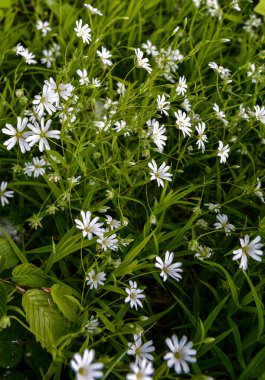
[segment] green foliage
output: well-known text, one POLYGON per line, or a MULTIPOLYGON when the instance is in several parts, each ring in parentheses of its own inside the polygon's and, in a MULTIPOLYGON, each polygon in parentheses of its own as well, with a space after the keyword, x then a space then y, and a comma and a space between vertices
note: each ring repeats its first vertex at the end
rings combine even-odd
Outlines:
POLYGON ((76 318, 77 314, 78 306, 71 298, 72 294, 76 293, 75 292, 72 288, 66 285, 56 284, 51 287, 51 295, 54 302, 58 307, 61 312, 64 316, 64 317, 70 321, 74 321, 76 318))
POLYGON ((264 27, 265 2, 221 0, 214 2, 206 0, 95 0, 92 5, 102 12, 102 16, 78 0, 1 0, 0 5, 0 174, 0 379, 18 379, 54 380, 75 378, 70 363, 76 352, 82 356, 86 349, 95 351, 95 361, 104 364, 102 379, 125 379, 136 356, 127 353, 135 338, 154 346, 154 379, 170 380, 184 378, 195 380, 224 379, 241 380, 264 379, 265 365, 264 296, 265 284, 263 264, 265 233, 264 185, 265 124, 264 27), (185 335, 196 351, 196 362, 188 363, 190 372, 185 375, 168 366, 163 356, 170 350, 166 340, 174 335, 180 338, 185 335), (51 104, 56 110, 33 111, 33 102, 43 104, 43 89, 46 84, 53 85, 51 104), (39 134, 33 130, 41 117, 51 123, 45 147, 40 144, 47 131, 39 134), (76 33, 78 19, 90 27, 91 41, 83 41, 85 32, 76 33), (28 135, 38 135, 33 147, 22 149, 17 138, 32 138, 28 135), (25 129, 27 136, 11 132, 17 127, 18 117, 27 118, 25 129), (176 117, 180 111, 189 117, 190 133, 176 117), (148 72, 134 52, 140 48, 152 71, 148 72), (220 142, 229 147, 224 163, 221 159, 220 142), (109 53, 110 64, 103 61, 100 51, 104 47, 109 53), (159 105, 158 97, 163 95, 168 108, 159 105), (168 179, 163 176, 161 165, 167 166, 168 179), (139 294, 143 296, 138 304, 133 304, 139 294), (29 61, 30 51, 34 56, 35 63, 29 61), (45 28, 44 21, 48 22, 51 30, 45 28), (151 170, 154 160, 158 168, 151 170), (166 131, 157 132, 157 125, 166 131), (51 131, 58 131, 57 139, 51 131))
POLYGON ((41 343, 42 347, 46 348, 48 351, 52 351, 57 339, 64 335, 66 333, 69 326, 61 313, 58 308, 49 295, 49 294, 41 290, 35 289, 26 291, 23 295, 22 300, 22 305, 24 309, 26 315, 26 319, 29 324, 31 330, 35 336, 37 341, 41 343))
POLYGON ((26 263, 17 266, 13 269, 12 274, 12 279, 16 284, 24 286, 34 287, 38 288, 39 287, 49 287, 51 284, 51 280, 47 277, 42 269, 30 263, 26 263))
POLYGON ((265 16, 265 2, 264 0, 260 0, 258 4, 255 6, 254 11, 263 16, 265 16))

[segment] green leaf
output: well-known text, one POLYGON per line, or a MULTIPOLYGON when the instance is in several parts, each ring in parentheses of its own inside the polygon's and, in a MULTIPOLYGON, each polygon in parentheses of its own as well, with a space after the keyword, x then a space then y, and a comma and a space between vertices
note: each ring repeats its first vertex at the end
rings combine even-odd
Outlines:
POLYGON ((6 311, 7 297, 7 291, 6 286, 2 283, 0 283, 0 318, 6 315, 6 311))
POLYGON ((227 300, 230 296, 231 295, 227 295, 216 307, 209 315, 204 322, 205 332, 206 335, 208 331, 211 327, 213 323, 217 317, 220 312, 223 308, 227 300))
POLYGON ((12 1, 10 0, 1 0, 0 4, 0 8, 7 8, 11 7, 12 3, 12 1))
POLYGON ((261 14, 263 16, 265 16, 265 0, 260 0, 260 1, 256 6, 254 9, 255 12, 261 14))
POLYGON ((245 368, 246 366, 244 360, 242 346, 241 337, 237 326, 235 322, 230 318, 228 318, 228 321, 231 328, 233 328, 233 331, 232 331, 234 338, 236 346, 236 355, 239 362, 242 368, 245 368))
POLYGON ((249 285, 256 305, 258 320, 258 334, 257 339, 259 339, 259 338, 263 332, 264 326, 264 310, 263 305, 255 288, 255 287, 246 272, 243 272, 246 278, 249 285))
POLYGON ((214 345, 213 350, 215 353, 220 359, 220 360, 223 364, 227 370, 229 374, 231 380, 235 379, 235 375, 234 371, 233 366, 229 359, 229 356, 224 353, 221 349, 214 345))
POLYGON ((70 298, 74 292, 74 290, 70 287, 66 285, 60 284, 56 284, 51 287, 51 295, 53 300, 60 310, 64 316, 66 318, 71 321, 74 321, 76 317, 78 308, 78 305, 74 302, 70 298))
POLYGON ((0 226, 0 230, 7 240, 11 246, 14 252, 21 263, 26 263, 27 261, 27 259, 24 254, 15 243, 9 235, 5 230, 5 229, 0 226))
POLYGON ((62 336, 67 332, 69 328, 69 324, 64 318, 55 304, 51 298, 49 294, 41 290, 36 289, 32 289, 27 291, 23 294, 22 301, 22 305, 25 311, 26 317, 32 332, 35 336, 36 340, 40 342, 42 346, 48 350, 48 351, 52 351, 52 347, 57 339, 62 336))
POLYGON ((127 253, 125 258, 122 262, 114 272, 113 275, 115 276, 125 274, 123 273, 124 271, 127 273, 126 271, 128 266, 135 258, 144 248, 149 241, 150 239, 153 235, 153 233, 151 233, 135 247, 129 252, 127 253))
POLYGON ((48 279, 43 270, 30 263, 26 263, 24 264, 18 265, 17 267, 13 269, 12 274, 12 279, 16 284, 24 286, 37 287, 48 287, 51 285, 51 281, 48 279))
POLYGON ((0 238, 0 256, 1 264, 0 271, 3 269, 7 269, 15 267, 19 260, 18 259, 16 255, 9 242, 5 239, 1 237, 0 238))
POLYGON ((253 358, 238 378, 238 380, 243 380, 256 379, 258 375, 262 375, 264 373, 265 369, 265 359, 264 361, 265 353, 265 347, 263 347, 253 358))

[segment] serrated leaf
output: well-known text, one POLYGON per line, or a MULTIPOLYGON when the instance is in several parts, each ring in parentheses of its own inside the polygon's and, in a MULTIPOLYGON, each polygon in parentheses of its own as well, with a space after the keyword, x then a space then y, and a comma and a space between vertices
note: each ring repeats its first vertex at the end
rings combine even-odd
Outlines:
POLYGON ((24 309, 26 315, 26 319, 29 324, 30 328, 32 332, 35 336, 36 340, 40 342, 43 347, 50 351, 51 351, 52 346, 57 339, 62 336, 68 331, 69 327, 69 323, 65 319, 51 298, 49 294, 41 290, 36 289, 32 289, 27 291, 23 294, 22 301, 22 305, 24 309))
POLYGON ((51 281, 48 279, 43 270, 30 263, 27 263, 19 265, 13 269, 12 274, 12 279, 16 284, 25 286, 38 287, 48 287, 51 285, 51 281))
POLYGON ((254 9, 255 12, 261 14, 263 16, 265 16, 265 0, 260 0, 260 1, 256 6, 254 9))
POLYGON ((72 301, 69 297, 70 295, 71 297, 74 292, 74 290, 70 287, 66 285, 62 284, 56 284, 51 287, 51 295, 53 299, 53 300, 58 307, 59 309, 66 318, 71 321, 74 321, 76 317, 78 307, 76 303, 72 301))
POLYGON ((6 315, 6 311, 7 297, 7 293, 6 286, 2 283, 0 283, 0 318, 6 315))
POLYGON ((10 0, 1 0, 0 5, 1 8, 7 8, 11 7, 12 3, 12 1, 10 0))
POLYGON ((18 259, 12 248, 7 240, 1 237, 0 238, 0 243, 1 261, 2 265, 1 266, 1 270, 4 269, 8 269, 14 267, 15 267, 19 260, 18 259))

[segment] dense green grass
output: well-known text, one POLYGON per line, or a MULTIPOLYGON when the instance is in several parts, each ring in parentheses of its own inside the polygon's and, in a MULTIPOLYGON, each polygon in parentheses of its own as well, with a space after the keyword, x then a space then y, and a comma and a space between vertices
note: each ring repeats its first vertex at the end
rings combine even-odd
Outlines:
MULTIPOLYGON (((264 24, 262 15, 253 11, 257 1, 238 1, 242 11, 233 9, 231 1, 220 1, 218 14, 211 17, 206 0, 197 8, 192 0, 95 0, 92 5, 100 10, 104 16, 93 14, 78 0, 1 0, 0 5, 0 130, 0 182, 8 182, 7 191, 14 191, 7 204, 0 206, 0 379, 74 379, 76 375, 70 364, 74 354, 94 349, 97 362, 104 363, 102 379, 125 379, 135 358, 127 354, 128 343, 133 341, 133 334, 142 334, 142 342, 154 340, 154 379, 264 379, 265 374, 264 295, 264 263, 249 256, 246 270, 239 269, 240 260, 232 260, 242 238, 249 234, 251 242, 258 236, 265 241, 265 211, 262 189, 265 178, 265 118, 253 108, 264 104, 264 24), (69 83, 75 87, 70 96, 60 102, 65 109, 65 118, 61 121, 59 108, 50 116, 46 111, 45 120, 52 119, 51 130, 60 130, 60 139, 48 138, 51 149, 40 152, 37 144, 23 154, 17 144, 9 151, 4 143, 9 137, 3 131, 8 123, 16 127, 17 117, 25 117, 25 111, 30 110, 35 96, 41 94, 45 80, 53 78, 58 85, 69 83), (106 227, 105 215, 109 215, 121 222, 104 237, 116 234, 118 250, 103 249, 96 235, 90 240, 76 227, 81 211, 90 211, 106 227), (189 374, 176 374, 163 358, 169 350, 165 340, 175 334, 180 338, 186 335, 196 351, 196 363, 190 364, 189 374), (165 282, 155 264, 157 255, 164 260, 166 251, 174 252, 174 262, 182 263, 182 278, 178 281, 169 276, 165 282), (165 126, 167 139, 163 152, 158 152, 147 122, 154 117, 165 126), (136 281, 145 296, 143 307, 131 308, 126 299, 130 281, 136 281), (152 178, 149 164, 154 159, 159 167, 165 162, 172 177, 161 186, 152 178), (224 230, 215 228, 218 214, 207 207, 209 203, 217 204, 234 227, 227 236, 224 230), (45 160, 45 174, 34 177, 25 174, 25 167, 34 157, 45 160), (165 52, 179 49, 184 59, 173 61, 178 67, 165 77, 165 52), (106 281, 96 289, 90 289, 85 279, 92 270, 106 273, 106 281), (73 31, 79 18, 91 28, 91 43, 85 43, 73 31), (190 117, 191 133, 185 136, 177 125, 175 114, 181 109, 190 117), (60 53, 48 68, 40 62, 44 51, 55 43, 59 45, 60 53), (16 46, 20 43, 35 55, 36 64, 27 65, 22 56, 16 54, 16 46), (190 101, 190 111, 183 109, 184 96, 176 91, 179 79, 184 76, 187 82, 186 98, 190 101), (137 64, 135 54, 137 48, 141 49, 152 68, 151 74, 137 64), (157 109, 157 97, 164 94, 171 104, 168 117, 157 109), (205 152, 198 148, 198 133, 195 129, 199 122, 205 122, 205 152), (111 52, 112 66, 103 66, 97 52, 103 46, 111 52), (147 54, 142 46, 148 39, 156 46, 161 61, 147 54), (231 71, 226 81, 209 66, 210 61, 231 71), (218 154, 219 141, 230 148, 226 163, 221 163, 218 154), (45 37, 36 27, 37 20, 49 21, 51 29, 45 37), (76 71, 87 69, 89 85, 81 85, 76 71), (212 253, 209 258, 199 259, 195 254, 208 248, 212 253), (91 317, 98 318, 98 326, 91 330, 86 326, 91 317), (216 103, 225 114, 225 120, 218 118, 213 108, 216 103), (117 81, 126 86, 124 95, 117 93, 117 81), (126 131, 114 129, 121 120, 126 122, 126 131), (96 77, 102 84, 97 88, 90 83, 96 77), (101 130, 95 122, 106 122, 110 123, 101 130), (255 74, 250 76, 251 64, 255 64, 255 74), (257 24, 248 30, 250 18, 257 24), (109 108, 108 98, 115 102, 109 108), (244 107, 245 116, 240 113, 240 107, 244 107)), ((77 379, 94 379, 84 376, 77 379)))

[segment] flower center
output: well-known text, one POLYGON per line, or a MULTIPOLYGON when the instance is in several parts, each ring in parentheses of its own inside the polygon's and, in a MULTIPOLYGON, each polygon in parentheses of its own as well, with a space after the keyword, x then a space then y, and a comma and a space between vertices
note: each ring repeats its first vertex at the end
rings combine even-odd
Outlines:
POLYGON ((85 367, 80 367, 78 370, 78 374, 84 377, 86 376, 86 378, 89 374, 89 369, 85 367))
POLYGON ((178 360, 183 358, 183 353, 180 351, 178 351, 174 353, 174 358, 178 360))

